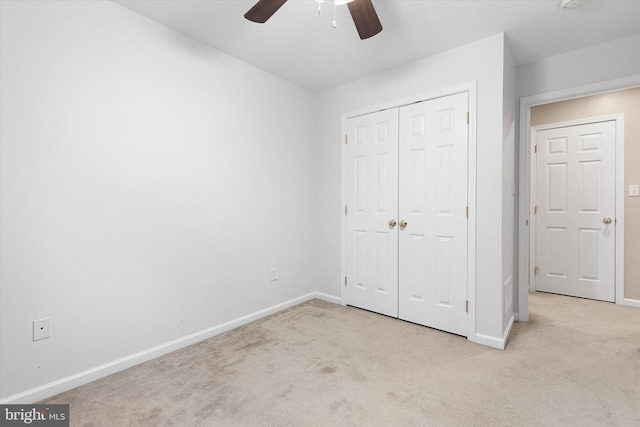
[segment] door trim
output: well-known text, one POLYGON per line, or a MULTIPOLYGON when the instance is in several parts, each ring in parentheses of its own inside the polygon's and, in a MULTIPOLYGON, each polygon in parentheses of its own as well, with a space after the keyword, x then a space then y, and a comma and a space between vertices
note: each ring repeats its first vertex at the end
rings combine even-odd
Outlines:
POLYGON ((527 321, 529 317, 528 302, 529 280, 529 231, 528 222, 530 218, 529 214, 530 200, 528 196, 529 187, 531 146, 530 135, 530 110, 533 106, 620 90, 632 88, 640 86, 640 73, 630 76, 567 89, 537 94, 520 98, 520 109, 518 155, 518 175, 519 179, 518 190, 518 301, 517 321, 527 321))
MULTIPOLYGON (((534 172, 537 166, 537 159, 534 154, 536 137, 536 132, 556 128, 583 125, 600 122, 615 121, 615 210, 614 217, 616 222, 615 233, 615 248, 614 252, 615 268, 614 276, 615 304, 622 304, 624 297, 624 128, 624 113, 611 115, 601 116, 547 124, 531 127, 529 135, 531 143, 529 168, 530 172, 529 201, 529 218, 534 218, 534 200, 537 190, 537 177, 534 172)), ((529 222, 530 233, 529 250, 529 267, 528 271, 529 291, 536 291, 535 263, 537 243, 536 235, 537 229, 537 222, 532 219, 529 222)))
POLYGON ((477 171, 476 156, 477 82, 475 81, 456 86, 449 87, 396 100, 343 113, 341 117, 341 133, 339 142, 341 146, 341 204, 340 208, 341 224, 341 251, 340 300, 342 305, 346 305, 346 299, 344 287, 344 280, 347 268, 346 231, 346 216, 343 212, 347 202, 347 153, 345 141, 345 136, 348 131, 348 120, 354 117, 392 108, 396 108, 415 103, 467 92, 469 97, 468 158, 468 171, 467 194, 469 209, 467 236, 468 251, 467 256, 467 292, 468 300, 467 339, 473 342, 477 342, 475 321, 476 269, 476 175, 477 171))

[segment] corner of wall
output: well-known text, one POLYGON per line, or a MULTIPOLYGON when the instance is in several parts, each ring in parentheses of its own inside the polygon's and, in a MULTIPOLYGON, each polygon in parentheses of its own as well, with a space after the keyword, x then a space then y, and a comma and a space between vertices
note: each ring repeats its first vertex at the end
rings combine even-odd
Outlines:
POLYGON ((502 128, 503 143, 502 162, 503 179, 502 206, 502 323, 503 333, 507 328, 513 316, 515 304, 515 288, 514 277, 516 277, 516 259, 517 237, 516 222, 517 194, 515 145, 516 123, 516 68, 512 52, 507 37, 504 42, 503 73, 503 105, 502 128))

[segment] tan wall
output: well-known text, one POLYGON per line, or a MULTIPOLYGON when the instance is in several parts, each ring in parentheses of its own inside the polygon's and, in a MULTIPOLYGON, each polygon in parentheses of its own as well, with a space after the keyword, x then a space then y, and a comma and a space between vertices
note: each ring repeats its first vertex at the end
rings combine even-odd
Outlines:
POLYGON ((628 197, 628 185, 633 184, 640 184, 640 87, 603 94, 538 106, 531 108, 531 126, 621 113, 625 113, 625 133, 624 137, 625 159, 625 210, 624 214, 625 268, 625 298, 640 300, 640 197, 628 197))

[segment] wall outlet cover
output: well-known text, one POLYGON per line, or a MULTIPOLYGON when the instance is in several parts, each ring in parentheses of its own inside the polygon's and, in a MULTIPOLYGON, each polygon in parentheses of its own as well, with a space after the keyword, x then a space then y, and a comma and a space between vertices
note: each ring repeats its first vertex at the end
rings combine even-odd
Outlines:
POLYGON ((51 318, 40 318, 42 319, 37 319, 33 321, 33 341, 38 341, 50 337, 51 318))

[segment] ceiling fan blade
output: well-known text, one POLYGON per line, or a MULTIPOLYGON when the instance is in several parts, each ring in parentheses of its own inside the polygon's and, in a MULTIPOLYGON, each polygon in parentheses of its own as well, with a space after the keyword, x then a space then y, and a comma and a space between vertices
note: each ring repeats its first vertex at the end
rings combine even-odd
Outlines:
POLYGON ((371 0, 355 0, 347 4, 355 25, 362 40, 372 37, 382 31, 382 26, 372 3, 371 0))
POLYGON ((288 0, 260 0, 243 16, 249 20, 258 23, 264 23, 288 0))

